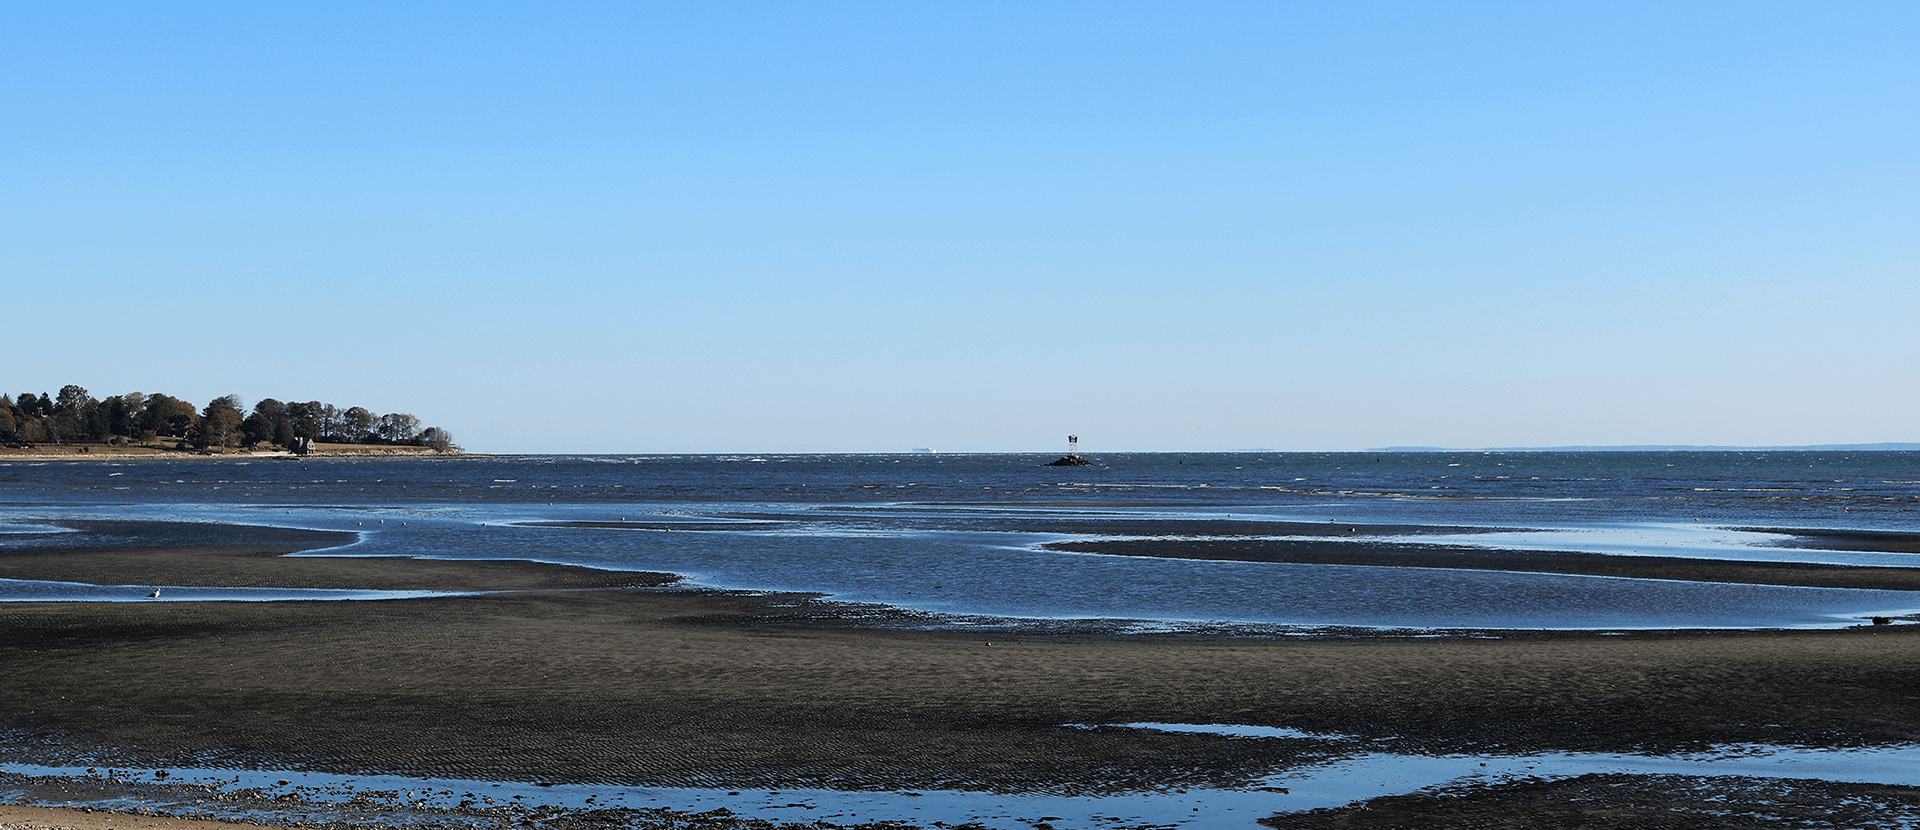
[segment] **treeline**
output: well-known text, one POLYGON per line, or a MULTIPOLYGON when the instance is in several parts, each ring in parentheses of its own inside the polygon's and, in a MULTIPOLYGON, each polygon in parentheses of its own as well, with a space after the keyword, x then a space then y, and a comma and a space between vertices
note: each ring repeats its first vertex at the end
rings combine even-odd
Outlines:
POLYGON ((320 401, 284 402, 269 398, 257 402, 249 412, 236 394, 216 398, 203 407, 163 394, 129 393, 100 400, 93 398, 83 386, 67 385, 55 395, 24 393, 12 398, 0 392, 0 439, 14 446, 41 443, 127 443, 147 445, 168 441, 193 448, 277 446, 304 454, 313 442, 423 446, 442 452, 458 450, 446 429, 422 426, 419 417, 404 413, 376 414, 360 406, 341 408, 320 401))

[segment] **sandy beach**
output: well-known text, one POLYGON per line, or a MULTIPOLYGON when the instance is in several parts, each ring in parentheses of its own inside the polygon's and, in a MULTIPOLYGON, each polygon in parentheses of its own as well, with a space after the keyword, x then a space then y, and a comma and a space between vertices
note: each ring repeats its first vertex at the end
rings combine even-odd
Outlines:
MULTIPOLYGON (((1152 722, 1257 724, 1354 737, 1376 748, 1418 753, 1559 750, 1671 750, 1738 741, 1843 746, 1920 741, 1920 627, 1893 625, 1829 631, 1638 632, 1615 636, 1501 632, 1445 638, 1116 636, 1096 629, 985 633, 896 629, 809 596, 676 590, 665 576, 523 563, 287 558, 276 554, 337 543, 337 533, 251 528, 152 525, 120 529, 153 545, 0 555, 0 577, 58 579, 115 574, 114 582, 497 591, 480 595, 397 601, 236 603, 11 603, 0 605, 0 670, 24 681, 0 685, 0 724, 13 731, 12 760, 47 763, 82 754, 104 764, 287 768, 476 779, 734 787, 966 788, 1007 791, 1104 792, 1134 788, 1245 785, 1281 758, 1309 764, 1339 747, 1076 725, 1152 722)), ((1425 826, 1442 826, 1539 795, 1520 784, 1485 788, 1422 806, 1425 826)), ((1594 818, 1587 826, 1632 826, 1637 813, 1622 804, 1614 819, 1594 818)), ((1371 828, 1365 810, 1315 819, 1371 828)))

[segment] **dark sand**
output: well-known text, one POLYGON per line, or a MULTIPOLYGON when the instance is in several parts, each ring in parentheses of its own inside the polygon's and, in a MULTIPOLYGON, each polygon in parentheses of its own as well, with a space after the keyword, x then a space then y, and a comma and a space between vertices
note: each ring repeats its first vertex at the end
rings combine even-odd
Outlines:
MULTIPOLYGON (((1256 724, 1360 736, 1374 749, 1416 752, 1675 749, 1729 741, 1845 745, 1920 741, 1920 626, 1879 626, 1840 631, 1641 633, 1618 636, 1516 634, 1494 639, 1331 638, 1289 639, 973 634, 867 628, 835 606, 803 596, 744 596, 656 588, 663 576, 525 564, 276 557, 284 549, 339 543, 331 533, 127 527, 127 533, 181 544, 0 555, 0 576, 131 582, 512 591, 478 596, 396 601, 244 603, 13 603, 0 605, 0 727, 13 731, 7 758, 48 763, 91 751, 101 764, 289 767, 461 778, 738 787, 972 788, 1066 793, 1202 785, 1239 786, 1289 760, 1305 763, 1343 748, 1312 741, 1257 741, 1061 725, 1160 722, 1256 724)), ((1482 826, 1472 816, 1541 801, 1538 791, 1515 783, 1413 804, 1421 822, 1351 810, 1343 827, 1482 826)), ((1580 826, 1643 826, 1626 807, 1580 826)))
MULTIPOLYGON (((1418 536, 1513 532, 1513 528, 1429 525, 1363 525, 1272 521, 1263 519, 1188 519, 1176 517, 1145 518, 1104 516, 1095 512, 1068 516, 1012 516, 996 518, 994 528, 998 532, 1118 536, 1267 536, 1276 535, 1348 538, 1359 536, 1418 536)), ((843 526, 850 522, 848 515, 859 516, 860 506, 838 506, 832 516, 796 516, 792 514, 752 513, 713 514, 724 521, 572 521, 528 522, 528 526, 642 530, 708 530, 727 531, 794 526, 822 522, 843 526)), ((912 518, 889 515, 884 517, 886 528, 914 527, 912 518)), ((924 527, 951 527, 951 517, 921 519, 924 527)))
POLYGON ((1906 532, 1888 531, 1776 528, 1745 528, 1754 531, 1784 534, 1789 537, 1780 544, 1785 547, 1812 548, 1855 551, 1904 553, 1920 553, 1920 535, 1906 532))
MULTIPOLYGON (((1364 565, 1368 567, 1415 567, 1651 578, 1697 582, 1735 582, 1809 588, 1879 588, 1883 590, 1920 590, 1920 567, 1867 567, 1813 563, 1767 563, 1601 553, 1478 548, 1424 544, 1381 544, 1360 538, 1342 541, 1341 534, 1376 534, 1387 532, 1401 536, 1397 528, 1327 528, 1317 525, 1301 525, 1302 530, 1315 530, 1312 540, 1180 540, 1176 538, 1136 538, 1049 543, 1044 549, 1170 559, 1224 559, 1305 565, 1364 565)), ((1817 548, 1906 553, 1920 548, 1920 535, 1848 531, 1769 529, 1790 536, 1781 548, 1817 548)), ((1286 525, 1287 536, 1307 536, 1286 525)))
POLYGON ((1920 788, 1818 781, 1716 777, 1595 774, 1560 780, 1532 779, 1492 785, 1469 785, 1437 791, 1374 799, 1362 805, 1274 816, 1259 823, 1280 830, 1334 830, 1338 828, 1421 828, 1425 830, 1537 830, 1541 828, 1659 828, 1675 830, 1751 830, 1755 828, 1854 828, 1909 827, 1920 821, 1920 788))
POLYGON ((208 587, 276 587, 285 588, 472 591, 581 589, 664 585, 676 581, 672 575, 610 571, 509 560, 447 560, 314 556, 288 557, 287 553, 346 545, 356 540, 355 533, 194 523, 163 523, 96 520, 61 522, 89 532, 75 543, 56 537, 48 547, 24 551, 0 551, 0 578, 68 581, 112 585, 188 585, 208 587), (83 545, 100 539, 128 541, 111 547, 83 545))
MULTIPOLYGON (((1141 557, 1362 566, 1444 568, 1813 587, 1920 590, 1920 568, 1877 567, 1785 562, 1735 562, 1697 558, 1495 549, 1461 545, 1382 543, 1375 538, 1509 532, 1513 529, 1461 526, 1363 525, 1246 520, 1116 519, 1094 518, 1011 519, 998 528, 1002 531, 1135 537, 1061 542, 1042 545, 1049 550, 1141 557), (1217 538, 1237 536, 1263 537, 1280 535, 1309 538, 1217 538)), ((1920 534, 1809 529, 1750 528, 1786 536, 1778 546, 1858 551, 1920 553, 1920 534)), ((541 526, 650 531, 739 531, 740 524, 730 522, 576 521, 537 523, 541 526)), ((743 514, 734 518, 781 526, 802 523, 789 516, 743 514)))

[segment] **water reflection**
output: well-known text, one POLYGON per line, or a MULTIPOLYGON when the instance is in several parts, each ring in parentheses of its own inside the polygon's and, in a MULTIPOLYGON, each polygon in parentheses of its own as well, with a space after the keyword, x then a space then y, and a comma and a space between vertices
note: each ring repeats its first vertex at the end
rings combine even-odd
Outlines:
MULTIPOLYGON (((1044 550, 1041 544, 1073 538, 1076 522, 1093 531, 1116 522, 1246 523, 1273 520, 1273 513, 1213 512, 1188 508, 1068 508, 790 503, 595 504, 565 502, 395 505, 179 504, 40 511, 0 518, 25 525, 85 517, 247 524, 355 532, 360 541, 304 555, 396 556, 444 559, 511 559, 682 575, 690 585, 735 590, 817 592, 839 601, 883 605, 927 614, 1005 620, 1108 620, 1160 630, 1201 630, 1233 625, 1301 628, 1630 630, 1688 628, 1837 628, 1920 613, 1920 594, 1904 591, 1796 587, 1456 569, 1180 560, 1044 550), (1042 512, 1057 531, 1025 531, 1042 512)), ((1621 522, 1618 526, 1524 530, 1464 537, 1408 536, 1403 541, 1470 541, 1497 546, 1534 543, 1568 549, 1625 550, 1711 558, 1905 563, 1906 554, 1840 553, 1753 546, 1774 537, 1745 531, 1621 522)), ((111 586, 83 589, 44 584, 14 593, 16 599, 56 596, 70 601, 125 598, 111 586)), ((167 588, 162 597, 254 599, 397 598, 404 595, 190 593, 167 588)), ((129 543, 122 539, 79 540, 67 533, 62 545, 129 543)), ((17 548, 27 535, 0 544, 17 548)))
POLYGON ((230 601, 267 602, 271 601, 366 600, 408 599, 467 595, 456 592, 410 590, 406 591, 231 587, 100 585, 82 583, 32 580, 0 579, 0 602, 185 602, 230 601))
MULTIPOLYGON (((1142 825, 1182 828, 1245 826, 1266 815, 1331 807, 1452 784, 1609 773, 1802 779, 1907 786, 1920 785, 1920 745, 1835 749, 1763 745, 1728 745, 1676 756, 1597 753, 1419 756, 1361 752, 1329 764, 1276 772, 1238 789, 1194 788, 1084 796, 943 790, 877 792, 810 789, 750 790, 639 787, 599 784, 545 784, 210 768, 116 769, 0 763, 0 772, 73 778, 97 785, 106 778, 129 784, 206 783, 227 791, 258 790, 257 801, 209 802, 202 795, 172 806, 151 792, 126 803, 273 821, 277 810, 300 810, 303 820, 335 818, 323 806, 379 803, 389 816, 465 826, 469 820, 434 811, 505 805, 593 809, 668 809, 693 813, 723 808, 746 817, 770 821, 855 823, 889 821, 1028 830, 1041 819, 1062 830, 1142 825), (323 809, 272 801, 287 794, 323 809)), ((1337 738, 1255 726, 1140 723, 1124 727, 1240 736, 1249 740, 1337 738)))

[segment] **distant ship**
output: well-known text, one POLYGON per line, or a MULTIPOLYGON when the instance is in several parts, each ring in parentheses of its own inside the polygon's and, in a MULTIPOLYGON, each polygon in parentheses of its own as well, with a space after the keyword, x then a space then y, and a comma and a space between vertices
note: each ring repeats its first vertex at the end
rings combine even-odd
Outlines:
POLYGON ((919 447, 911 449, 913 453, 928 454, 936 454, 938 451, 932 448, 919 447))

